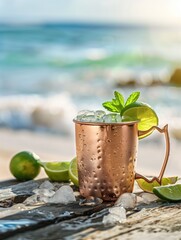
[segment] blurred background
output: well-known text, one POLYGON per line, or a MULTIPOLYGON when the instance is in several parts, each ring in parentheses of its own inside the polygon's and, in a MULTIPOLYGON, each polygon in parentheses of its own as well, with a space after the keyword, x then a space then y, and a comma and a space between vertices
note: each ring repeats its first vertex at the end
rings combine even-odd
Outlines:
MULTIPOLYGON (((168 168, 168 174, 179 174, 181 170, 179 164, 181 132, 181 87, 181 2, 177 0, 159 0, 155 1, 145 0, 62 0, 0 0, 0 152, 1 178, 9 178, 8 166, 11 156, 21 150, 33 150, 45 160, 69 160, 75 155, 74 132, 74 125, 72 120, 80 109, 102 109, 101 102, 111 99, 114 90, 118 90, 126 97, 133 91, 141 91, 140 100, 149 104, 154 108, 160 118, 160 127, 168 122, 172 143, 171 159, 168 168)), ((162 148, 163 142, 156 133, 147 139, 140 141, 140 169, 151 175, 156 170, 154 159, 158 163, 158 158, 162 158, 162 148)))

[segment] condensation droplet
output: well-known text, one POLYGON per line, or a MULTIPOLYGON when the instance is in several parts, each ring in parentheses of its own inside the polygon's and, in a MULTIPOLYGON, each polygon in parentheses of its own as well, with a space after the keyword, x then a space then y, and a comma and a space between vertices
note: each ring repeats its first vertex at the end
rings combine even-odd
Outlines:
POLYGON ((107 181, 106 183, 106 180, 103 180, 103 185, 106 185, 107 181))
POLYGON ((109 192, 112 192, 112 187, 109 186, 108 189, 109 192))

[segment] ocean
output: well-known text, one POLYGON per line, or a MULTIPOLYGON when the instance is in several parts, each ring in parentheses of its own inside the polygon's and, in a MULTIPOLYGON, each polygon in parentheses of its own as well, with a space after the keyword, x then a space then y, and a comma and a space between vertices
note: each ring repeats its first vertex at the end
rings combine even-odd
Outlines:
POLYGON ((72 120, 80 109, 102 109, 102 102, 112 98, 114 90, 118 90, 126 97, 133 91, 140 91, 141 95, 140 100, 146 102, 152 106, 158 114, 161 125, 167 123, 173 128, 181 128, 181 114, 180 107, 181 105, 180 88, 163 84, 150 86, 150 82, 154 79, 160 79, 163 83, 167 81, 172 73, 176 68, 181 66, 181 29, 175 28, 170 28, 135 26, 129 26, 125 25, 119 26, 92 25, 74 24, 46 24, 42 25, 20 25, 9 26, 3 25, 0 26, 0 128, 26 129, 32 131, 45 131, 53 134, 70 135, 74 132, 72 120), (126 86, 126 82, 132 79, 136 79, 137 84, 126 86))

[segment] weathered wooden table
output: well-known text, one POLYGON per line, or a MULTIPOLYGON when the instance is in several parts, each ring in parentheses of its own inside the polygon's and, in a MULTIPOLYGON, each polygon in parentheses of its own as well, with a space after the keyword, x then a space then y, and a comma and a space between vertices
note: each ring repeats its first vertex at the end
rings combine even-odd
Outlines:
POLYGON ((26 198, 33 194, 33 190, 37 188, 45 179, 20 183, 19 183, 14 180, 0 182, 0 239, 22 240, 39 239, 45 240, 70 239, 84 239, 88 240, 93 239, 153 239, 181 239, 181 203, 170 203, 159 201, 153 202, 149 204, 141 203, 139 204, 132 210, 127 211, 127 219, 125 222, 109 226, 104 225, 102 222, 103 215, 106 214, 107 208, 111 207, 112 203, 105 203, 95 206, 79 206, 79 200, 73 203, 67 205, 59 204, 51 204, 49 203, 32 206, 24 206, 22 203, 26 198))

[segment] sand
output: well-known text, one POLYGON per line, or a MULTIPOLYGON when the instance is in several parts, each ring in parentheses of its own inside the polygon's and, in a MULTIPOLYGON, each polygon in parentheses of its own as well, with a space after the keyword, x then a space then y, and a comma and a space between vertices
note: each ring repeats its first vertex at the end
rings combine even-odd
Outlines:
MULTIPOLYGON (((41 133, 25 131, 17 131, 6 129, 1 129, 0 132, 0 180, 4 180, 13 178, 9 170, 9 164, 11 157, 15 154, 20 151, 27 150, 35 152, 44 161, 68 161, 72 159, 75 155, 75 149, 74 136, 70 137, 64 137, 45 133, 41 133)), ((138 159, 137 164, 136 171, 142 174, 149 175, 157 175, 161 166, 162 162, 164 158, 164 145, 163 136, 161 137, 157 134, 154 133, 153 136, 147 138, 139 141, 138 159)), ((181 142, 171 138, 171 150, 168 164, 166 169, 165 176, 175 176, 173 175, 181 176, 181 161, 180 157, 181 147, 181 142)), ((38 178, 46 177, 43 169, 41 169, 41 172, 38 178)))
MULTIPOLYGON (((4 130, 0 130, 0 180, 12 178, 12 176, 9 170, 9 166, 10 160, 17 152, 26 150, 35 152, 39 156, 42 161, 68 161, 72 159, 75 155, 74 137, 68 138, 55 135, 42 133, 38 133, 25 131, 17 131, 2 129, 4 130)), ((38 178, 46 177, 43 168, 38 178)))

